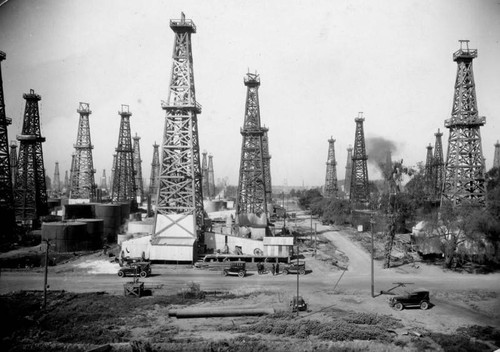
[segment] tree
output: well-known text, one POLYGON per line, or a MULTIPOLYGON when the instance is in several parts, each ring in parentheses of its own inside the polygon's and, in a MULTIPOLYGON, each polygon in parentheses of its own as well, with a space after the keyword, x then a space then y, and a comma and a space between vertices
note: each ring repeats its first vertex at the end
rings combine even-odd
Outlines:
POLYGON ((323 198, 319 189, 317 188, 313 188, 315 189, 310 189, 305 191, 300 194, 298 201, 298 205, 304 210, 309 210, 310 208, 311 203, 320 201, 323 198))

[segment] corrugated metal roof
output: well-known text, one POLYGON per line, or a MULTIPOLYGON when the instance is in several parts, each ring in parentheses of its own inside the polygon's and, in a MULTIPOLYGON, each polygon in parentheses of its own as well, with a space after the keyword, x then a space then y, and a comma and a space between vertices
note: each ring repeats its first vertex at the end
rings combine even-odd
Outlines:
POLYGON ((287 245, 292 246, 294 242, 294 238, 292 237, 264 237, 263 240, 263 244, 266 245, 287 245))
POLYGON ((167 246, 193 246, 195 240, 194 238, 184 237, 155 237, 151 242, 152 245, 167 246))

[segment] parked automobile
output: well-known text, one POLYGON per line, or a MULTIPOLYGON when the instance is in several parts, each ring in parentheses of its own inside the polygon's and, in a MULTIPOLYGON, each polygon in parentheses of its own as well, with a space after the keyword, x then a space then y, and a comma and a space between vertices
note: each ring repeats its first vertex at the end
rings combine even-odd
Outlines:
POLYGON ((245 277, 246 273, 246 263, 244 262, 230 262, 229 266, 224 268, 222 272, 224 276, 231 275, 236 275, 240 277, 241 278, 245 277))
POLYGON ((400 295, 389 298, 389 305, 393 308, 397 310, 401 310, 406 307, 419 307, 423 310, 427 310, 430 306, 429 291, 422 289, 418 289, 404 295, 400 295))
POLYGON ((119 269, 118 274, 119 277, 123 277, 129 275, 135 276, 138 275, 143 278, 147 277, 151 275, 151 266, 149 262, 136 262, 129 265, 124 266, 119 269))
POLYGON ((294 296, 292 300, 290 302, 290 307, 292 311, 292 312, 303 311, 307 311, 307 305, 302 296, 294 296))
POLYGON ((286 264, 284 268, 283 269, 283 274, 288 275, 286 274, 292 273, 296 274, 297 272, 301 275, 305 275, 306 271, 305 266, 305 262, 300 262, 300 260, 297 264, 297 262, 293 262, 289 264, 286 264))

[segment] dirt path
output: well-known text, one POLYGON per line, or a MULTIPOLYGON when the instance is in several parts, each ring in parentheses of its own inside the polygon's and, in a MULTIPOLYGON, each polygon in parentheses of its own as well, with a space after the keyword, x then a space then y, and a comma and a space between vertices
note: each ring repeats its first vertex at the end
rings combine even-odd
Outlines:
POLYGON ((366 271, 371 267, 370 255, 365 250, 354 243, 348 238, 340 232, 336 231, 332 231, 323 233, 323 236, 330 241, 337 247, 339 251, 343 252, 349 259, 348 272, 352 274, 368 275, 370 271, 366 271))

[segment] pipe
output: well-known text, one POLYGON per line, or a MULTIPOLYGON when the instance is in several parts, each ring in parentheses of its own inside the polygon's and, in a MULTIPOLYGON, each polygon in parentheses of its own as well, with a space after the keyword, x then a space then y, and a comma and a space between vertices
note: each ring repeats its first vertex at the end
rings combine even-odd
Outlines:
POLYGON ((174 310, 170 310, 167 314, 171 317, 176 316, 178 319, 187 318, 220 317, 248 316, 254 316, 270 314, 274 314, 274 308, 225 308, 206 308, 174 310))

